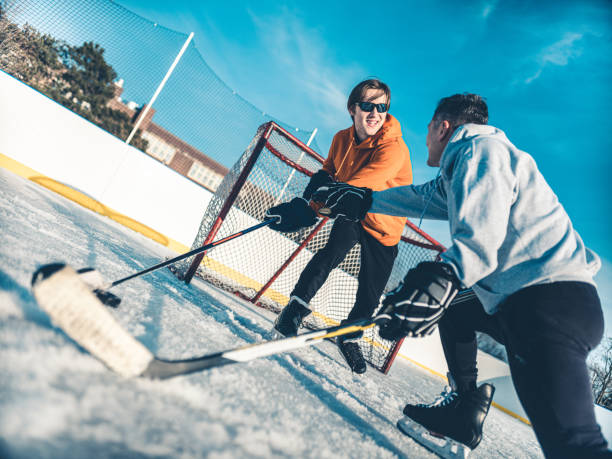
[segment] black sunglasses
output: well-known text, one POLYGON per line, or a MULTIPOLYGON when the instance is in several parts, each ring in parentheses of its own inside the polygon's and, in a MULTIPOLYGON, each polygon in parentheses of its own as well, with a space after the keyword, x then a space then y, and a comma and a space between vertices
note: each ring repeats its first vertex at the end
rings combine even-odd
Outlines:
POLYGON ((376 108, 379 113, 383 113, 387 111, 388 109, 388 105, 384 103, 375 104, 371 102, 358 102, 356 103, 362 111, 367 112, 371 112, 376 108))

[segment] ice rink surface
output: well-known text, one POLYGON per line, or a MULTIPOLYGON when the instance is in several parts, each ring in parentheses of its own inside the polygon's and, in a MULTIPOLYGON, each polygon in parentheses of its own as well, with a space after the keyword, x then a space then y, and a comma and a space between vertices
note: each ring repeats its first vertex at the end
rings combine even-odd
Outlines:
MULTIPOLYGON (((97 215, 31 182, 0 168, 0 414, 0 458, 56 458, 73 457, 102 458, 192 458, 273 458, 277 457, 346 458, 436 457, 395 428, 405 402, 430 402, 443 389, 440 380, 399 358, 386 376, 370 368, 364 376, 353 375, 331 341, 294 352, 161 381, 121 378, 70 340, 37 306, 30 288, 32 273, 42 264, 63 260, 75 268, 94 267, 110 282, 150 266, 176 254, 109 219, 97 215)), ((172 359, 189 358, 264 340, 272 324, 273 315, 199 280, 186 286, 165 268, 127 282, 112 290, 124 300, 113 313, 122 325, 157 356, 172 359)), ((470 457, 543 457, 530 427, 492 407, 485 425, 485 438, 470 457)))

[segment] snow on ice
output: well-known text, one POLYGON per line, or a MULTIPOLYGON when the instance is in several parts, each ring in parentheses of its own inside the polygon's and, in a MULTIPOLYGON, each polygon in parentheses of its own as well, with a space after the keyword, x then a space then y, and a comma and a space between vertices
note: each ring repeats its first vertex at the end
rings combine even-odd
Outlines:
MULTIPOLYGON (((441 381, 404 361, 397 361, 386 376, 372 369, 359 378, 349 371, 335 346, 330 341, 294 352, 161 381, 121 378, 75 344, 38 308, 30 289, 31 275, 39 265, 62 260, 75 268, 94 267, 111 282, 176 254, 148 239, 5 170, 0 170, 0 227, 3 241, 0 247, 0 457, 21 458, 108 457, 237 458, 303 457, 322 458, 351 458, 436 457, 395 428, 405 402, 431 401, 442 388, 441 381)), ((114 314, 123 326, 159 357, 176 359, 199 356, 266 339, 274 315, 200 281, 185 286, 165 268, 117 286, 113 291, 124 300, 114 314)), ((471 457, 542 457, 531 427, 493 408, 485 423, 485 438, 471 457)))

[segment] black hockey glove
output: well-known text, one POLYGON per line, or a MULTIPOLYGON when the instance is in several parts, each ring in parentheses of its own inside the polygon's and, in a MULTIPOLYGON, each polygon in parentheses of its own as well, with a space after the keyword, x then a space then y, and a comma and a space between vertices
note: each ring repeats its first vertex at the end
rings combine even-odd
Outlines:
POLYGON ((305 200, 310 201, 315 191, 320 187, 334 183, 333 178, 325 170, 321 169, 312 176, 307 186, 304 191, 302 196, 305 200))
POLYGON ((324 204, 319 210, 320 214, 331 218, 344 217, 349 220, 356 221, 362 220, 365 216, 372 204, 372 189, 357 187, 344 183, 337 183, 321 187, 313 194, 312 199, 315 202, 324 204))
POLYGON ((426 336, 432 333, 460 288, 460 283, 450 265, 438 262, 422 262, 408 272, 402 283, 385 297, 379 316, 382 320, 377 321, 380 325, 379 334, 383 339, 396 340, 405 336, 420 337, 426 336))
POLYGON ((307 201, 302 198, 296 197, 290 201, 270 208, 265 215, 265 220, 276 218, 277 222, 270 224, 270 228, 280 232, 295 232, 303 228, 313 226, 317 221, 316 212, 309 206, 307 201))

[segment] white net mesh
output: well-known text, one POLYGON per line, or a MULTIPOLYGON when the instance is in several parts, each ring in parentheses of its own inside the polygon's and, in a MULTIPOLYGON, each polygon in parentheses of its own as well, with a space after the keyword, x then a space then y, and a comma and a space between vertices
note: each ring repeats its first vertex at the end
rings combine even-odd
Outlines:
MULTIPOLYGON (((196 248, 252 226, 262 221, 267 209, 279 202, 285 202, 302 194, 312 174, 321 168, 322 158, 273 122, 260 127, 245 152, 226 177, 211 201, 202 221, 200 229, 192 247, 196 248)), ((333 222, 321 221, 317 226, 292 233, 278 233, 266 227, 210 250, 200 263, 189 260, 178 267, 178 275, 188 279, 190 270, 218 287, 234 292, 269 309, 279 312, 288 302, 289 297, 301 273, 312 256, 326 244, 333 222)), ((357 277, 360 266, 360 246, 356 245, 329 277, 310 303, 313 313, 306 318, 304 325, 310 328, 322 328, 335 325, 347 317, 354 304, 357 288, 357 277)), ((443 248, 414 227, 406 225, 399 251, 386 291, 394 288, 410 268, 422 261, 435 259, 443 248)), ((367 331, 360 342, 365 359, 382 371, 388 370, 398 344, 381 339, 374 328, 367 331)))

